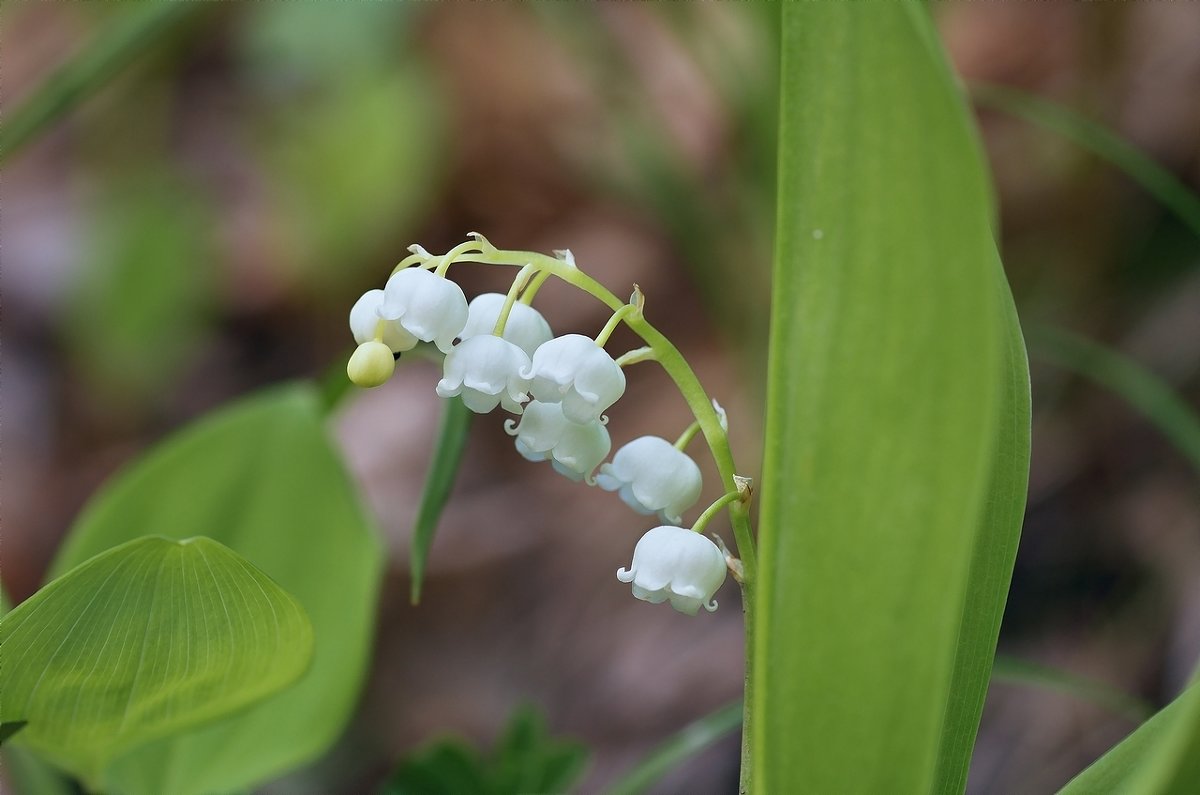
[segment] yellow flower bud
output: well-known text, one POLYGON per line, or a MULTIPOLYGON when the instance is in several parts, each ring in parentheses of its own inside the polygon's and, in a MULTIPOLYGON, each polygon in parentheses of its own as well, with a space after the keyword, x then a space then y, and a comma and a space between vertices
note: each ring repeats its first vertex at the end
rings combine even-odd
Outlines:
POLYGON ((390 378, 395 368, 395 359, 389 347, 381 341, 370 341, 360 344, 347 364, 347 374, 351 382, 361 387, 368 388, 380 386, 390 378))

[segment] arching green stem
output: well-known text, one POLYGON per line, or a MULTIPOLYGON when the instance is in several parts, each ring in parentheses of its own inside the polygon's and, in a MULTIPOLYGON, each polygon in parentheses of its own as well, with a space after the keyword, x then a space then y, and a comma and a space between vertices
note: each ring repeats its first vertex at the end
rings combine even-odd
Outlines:
MULTIPOLYGON (((621 319, 647 344, 656 359, 674 382, 691 410, 707 442, 727 491, 737 491, 736 470, 726 432, 712 403, 696 375, 677 348, 660 332, 644 318, 643 312, 638 308, 621 319)), ((462 260, 485 264, 523 267, 528 264, 588 293, 615 312, 629 305, 589 275, 571 264, 537 252, 503 251, 483 243, 482 253, 463 256, 462 260)), ((751 603, 756 565, 754 542, 749 520, 749 507, 745 502, 739 501, 729 506, 737 550, 747 573, 743 584, 744 604, 751 603)))
MULTIPOLYGON (((716 410, 696 375, 677 348, 644 317, 640 300, 636 310, 624 318, 627 325, 645 342, 667 374, 674 382, 690 408, 706 440, 727 492, 742 492, 736 477, 736 470, 727 435, 716 410)), ((486 264, 522 267, 532 262, 540 269, 592 295, 615 312, 628 304, 573 264, 534 252, 500 251, 479 236, 480 253, 463 257, 464 260, 486 264)), ((740 499, 727 504, 734 535, 736 548, 742 567, 741 581, 746 657, 749 664, 755 641, 754 609, 756 596, 757 572, 755 545, 749 517, 749 499, 740 499)), ((747 663, 744 688, 744 715, 742 752, 743 768, 750 764, 753 745, 751 711, 753 701, 752 666, 747 663)))
POLYGON ((518 295, 530 278, 536 271, 534 264, 526 264, 518 273, 509 289, 493 330, 493 335, 502 337, 507 321, 518 295))
POLYGON ((480 249, 480 243, 475 240, 469 240, 454 247, 444 255, 440 259, 434 273, 438 276, 444 277, 450 265, 459 260, 463 255, 480 249))
POLYGON ((545 282, 550 278, 551 274, 546 271, 540 271, 533 279, 528 287, 521 296, 520 301, 526 305, 531 305, 537 293, 545 282))
POLYGON ((616 358, 615 362, 622 367, 640 362, 656 360, 654 352, 648 345, 629 351, 616 358))
POLYGON ((700 430, 700 425, 698 421, 695 421, 686 428, 674 443, 674 447, 678 450, 683 451, 688 445, 700 430))
POLYGON ((622 320, 639 310, 637 306, 630 304, 626 304, 616 310, 612 316, 595 339, 596 345, 603 347, 622 320))
POLYGON ((727 505, 736 500, 742 499, 741 493, 736 491, 725 494, 709 506, 697 519, 690 529, 694 532, 702 532, 711 519, 723 509, 727 505))

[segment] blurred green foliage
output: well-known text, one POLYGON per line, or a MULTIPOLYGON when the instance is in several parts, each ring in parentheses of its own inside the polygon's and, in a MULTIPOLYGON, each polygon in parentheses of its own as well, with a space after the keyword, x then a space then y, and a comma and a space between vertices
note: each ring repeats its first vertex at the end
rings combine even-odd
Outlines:
POLYGON ((582 775, 588 756, 586 748, 579 743, 551 738, 540 715, 533 707, 525 706, 514 712, 501 739, 491 753, 483 753, 462 741, 450 739, 435 742, 403 762, 382 790, 381 795, 522 795, 530 793, 562 793, 570 791, 582 775))

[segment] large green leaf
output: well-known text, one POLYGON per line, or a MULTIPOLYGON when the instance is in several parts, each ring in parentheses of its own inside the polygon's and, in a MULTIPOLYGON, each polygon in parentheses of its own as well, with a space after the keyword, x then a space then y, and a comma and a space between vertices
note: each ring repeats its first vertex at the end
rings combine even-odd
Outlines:
POLYGON ((761 550, 751 706, 755 790, 763 792, 961 792, 986 689, 1021 523, 1028 467, 1029 387, 1023 344, 989 228, 990 194, 976 137, 922 6, 906 3, 790 3, 783 6, 778 240, 774 278, 765 462, 761 490, 761 550))
POLYGON ((271 579, 224 546, 204 537, 179 541, 147 536, 97 555, 41 589, 0 621, 0 644, 5 650, 0 676, 3 721, 27 720, 18 739, 95 785, 105 765, 121 753, 146 742, 209 721, 260 700, 295 682, 311 663, 313 630, 301 606, 271 579))
POLYGON ((1066 795, 1194 795, 1200 780, 1200 684, 1193 684, 1190 688, 1068 784, 1062 791, 1066 795))
POLYGON ((368 659, 382 565, 381 550, 355 492, 322 426, 315 393, 305 386, 277 390, 232 406, 180 434, 115 480, 90 506, 75 528, 54 567, 61 571, 132 536, 155 532, 182 538, 204 533, 224 543, 264 570, 299 600, 312 621, 317 641, 311 670, 294 687, 237 716, 188 734, 154 742, 120 759, 107 771, 106 792, 187 795, 247 788, 317 756, 337 738, 355 705, 368 659))

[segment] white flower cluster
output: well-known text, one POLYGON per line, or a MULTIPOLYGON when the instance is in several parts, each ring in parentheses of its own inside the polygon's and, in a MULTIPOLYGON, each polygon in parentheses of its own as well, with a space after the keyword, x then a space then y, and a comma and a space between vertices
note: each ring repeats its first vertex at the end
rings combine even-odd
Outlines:
POLYGON ((669 601, 676 610, 694 615, 701 606, 714 611, 713 595, 726 578, 725 556, 707 537, 675 525, 700 496, 702 483, 699 467, 680 447, 660 437, 642 436, 621 447, 609 463, 604 463, 612 448, 605 412, 625 393, 626 381, 623 369, 597 340, 578 334, 555 336, 539 311, 511 296, 487 292, 468 302, 460 287, 437 272, 413 266, 393 273, 383 289, 368 290, 352 307, 348 323, 358 346, 346 368, 351 381, 366 388, 381 385, 392 376, 397 355, 425 341, 444 353, 443 376, 435 388, 441 398, 461 398, 468 409, 481 415, 499 408, 521 417, 504 421, 520 455, 533 462, 549 461, 555 470, 570 479, 611 490, 640 515, 656 515, 669 524, 650 530, 636 546, 631 569, 618 571, 618 579, 633 583, 634 597, 653 603, 669 601), (498 335, 496 329, 507 306, 508 312, 498 335))

